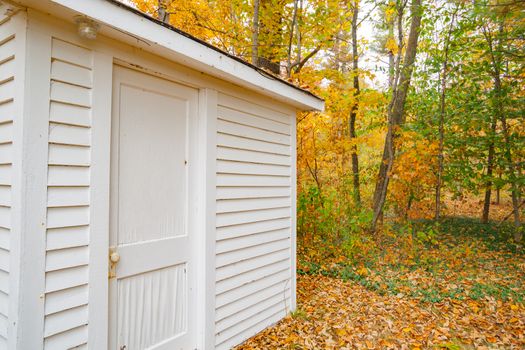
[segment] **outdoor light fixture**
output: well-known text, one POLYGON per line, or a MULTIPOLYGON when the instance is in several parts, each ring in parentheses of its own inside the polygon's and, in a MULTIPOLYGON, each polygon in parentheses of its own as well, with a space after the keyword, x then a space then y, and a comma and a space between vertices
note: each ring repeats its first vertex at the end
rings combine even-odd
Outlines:
POLYGON ((92 40, 96 39, 99 28, 99 25, 94 21, 84 16, 78 16, 74 18, 78 28, 78 35, 82 37, 87 39, 92 40))

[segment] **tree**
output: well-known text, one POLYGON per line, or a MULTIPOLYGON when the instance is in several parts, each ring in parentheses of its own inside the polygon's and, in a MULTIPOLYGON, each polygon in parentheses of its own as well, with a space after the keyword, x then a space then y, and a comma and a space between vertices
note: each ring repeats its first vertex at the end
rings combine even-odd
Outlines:
MULTIPOLYGON (((382 214, 386 198, 388 187, 390 173, 393 165, 395 154, 395 144, 396 136, 404 122, 404 110, 405 104, 417 51, 417 46, 423 10, 421 0, 412 0, 411 5, 411 21, 410 28, 404 60, 403 59, 402 69, 398 59, 397 65, 396 78, 388 111, 388 128, 386 136, 384 149, 377 180, 376 187, 374 192, 373 207, 372 231, 375 231, 378 220, 382 214)), ((401 33, 402 29, 398 27, 398 31, 401 33)), ((403 20, 399 20, 399 27, 403 20)))

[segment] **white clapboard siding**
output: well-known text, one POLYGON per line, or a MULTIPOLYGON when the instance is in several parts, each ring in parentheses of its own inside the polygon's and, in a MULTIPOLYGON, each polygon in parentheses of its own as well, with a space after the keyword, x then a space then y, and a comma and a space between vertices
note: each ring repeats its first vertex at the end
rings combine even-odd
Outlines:
POLYGON ((216 327, 215 332, 217 349, 226 349, 241 342, 284 316, 290 309, 291 248, 292 188, 292 142, 291 117, 283 113, 230 96, 219 94, 217 129, 216 196, 216 327))
POLYGON ((13 136, 14 108, 16 102, 14 98, 15 88, 15 71, 17 62, 16 57, 16 45, 17 37, 11 20, 5 17, 5 8, 1 8, 0 23, 0 349, 7 349, 9 314, 9 296, 11 232, 11 195, 13 152, 13 136))
POLYGON ((53 38, 52 43, 49 126, 47 211, 45 316, 44 327, 44 349, 63 349, 81 347, 87 345, 88 311, 90 208, 91 120, 92 71, 93 61, 92 52, 77 45, 53 38))

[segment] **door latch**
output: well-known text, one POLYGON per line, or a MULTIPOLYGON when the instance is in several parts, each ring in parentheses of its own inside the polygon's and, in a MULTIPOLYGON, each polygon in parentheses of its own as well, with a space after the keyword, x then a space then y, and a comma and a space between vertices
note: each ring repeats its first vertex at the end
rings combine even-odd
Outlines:
POLYGON ((116 266, 120 260, 120 256, 116 249, 117 248, 110 248, 109 251, 109 266, 108 277, 109 279, 117 277, 116 276, 116 266))

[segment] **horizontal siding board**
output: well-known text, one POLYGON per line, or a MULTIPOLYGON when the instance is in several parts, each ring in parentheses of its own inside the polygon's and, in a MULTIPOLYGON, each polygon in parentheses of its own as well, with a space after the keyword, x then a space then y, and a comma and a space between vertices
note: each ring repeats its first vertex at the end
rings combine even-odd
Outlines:
POLYGON ((53 144, 49 144, 49 165, 59 165, 82 166, 86 166, 90 165, 90 150, 88 147, 65 145, 53 144))
POLYGON ((85 226, 63 227, 52 229, 47 229, 46 240, 46 247, 47 251, 69 248, 74 247, 80 247, 89 244, 89 226, 85 226))
POLYGON ((65 227, 80 226, 89 225, 89 206, 80 206, 78 207, 68 207, 48 208, 47 219, 47 225, 48 229, 65 227))
POLYGON ((234 213, 229 213, 217 214, 216 221, 217 228, 218 227, 230 226, 244 224, 255 222, 264 221, 283 218, 289 218, 291 215, 291 208, 279 208, 277 209, 270 209, 254 211, 234 213))
POLYGON ((278 122, 272 120, 231 109, 219 106, 218 109, 218 119, 226 120, 243 125, 250 126, 256 128, 286 135, 290 135, 290 127, 289 125, 278 122))
POLYGON ((250 126, 238 124, 230 121, 218 119, 217 122, 217 128, 218 132, 225 134, 234 135, 246 138, 262 141, 285 145, 288 146, 290 145, 290 136, 260 129, 255 128, 250 126))
POLYGON ((258 315, 280 304, 282 309, 288 310, 290 305, 289 303, 290 291, 291 290, 287 289, 284 291, 276 294, 265 299, 262 299, 257 302, 252 304, 248 307, 229 317, 216 322, 216 334, 228 334, 227 329, 237 325, 242 326, 239 324, 255 319, 258 315))
POLYGON ((74 105, 79 106, 89 107, 91 104, 91 90, 87 88, 56 81, 51 81, 51 100, 56 102, 60 102, 74 105))
POLYGON ((218 104, 223 107, 237 110, 242 111, 249 111, 251 115, 261 116, 268 119, 274 120, 281 123, 286 124, 290 124, 291 121, 288 115, 279 111, 257 104, 235 97, 224 94, 219 94, 218 104))
POLYGON ((51 79, 58 81, 80 86, 90 88, 92 87, 92 74, 90 69, 78 66, 64 61, 54 60, 51 66, 51 79))
POLYGON ((263 320, 249 328, 245 329, 234 336, 217 345, 216 350, 230 349, 236 345, 241 343, 245 340, 255 335, 271 325, 282 319, 282 318, 286 316, 286 310, 281 310, 263 320))
POLYGON ((290 147, 285 145, 245 138, 228 134, 218 133, 217 138, 217 145, 226 147, 233 148, 263 152, 284 155, 290 155, 290 147))
POLYGON ((10 250, 10 229, 0 228, 0 247, 1 249, 10 250))
POLYGON ((8 207, 11 206, 11 186, 7 185, 0 185, 0 206, 4 206, 8 207))
POLYGON ((66 42, 58 39, 53 39, 52 44, 52 57, 59 60, 80 66, 87 68, 91 68, 93 60, 91 51, 71 43, 66 42))
POLYGON ((60 124, 52 122, 49 126, 49 142, 54 143, 70 145, 85 146, 90 146, 91 142, 91 130, 88 128, 76 126, 60 124))
POLYGON ((7 315, 0 314, 0 337, 5 340, 7 339, 8 331, 7 332, 8 326, 8 319, 7 315))
POLYGON ((0 82, 3 82, 9 80, 14 79, 15 65, 15 61, 14 59, 10 59, 5 61, 0 61, 0 72, 0 82))
POLYGON ((0 144, 0 164, 12 164, 13 152, 13 148, 12 143, 2 143, 4 144, 0 144))
POLYGON ((229 187, 227 186, 236 187, 288 187, 291 185, 291 181, 289 177, 277 176, 253 175, 220 174, 217 174, 217 186, 224 187, 229 187))
POLYGON ((13 124, 10 120, 8 122, 0 124, 0 144, 9 143, 13 142, 13 124))
POLYGON ((281 197, 289 197, 291 194, 291 187, 254 187, 247 186, 243 187, 217 187, 216 192, 216 200, 229 199, 241 199, 258 198, 281 197))
POLYGON ((218 294, 216 297, 216 307, 219 308, 235 301, 246 297, 252 294, 262 290, 266 288, 271 285, 279 283, 279 282, 288 281, 288 284, 291 274, 290 269, 285 270, 267 277, 262 278, 225 293, 218 294))
POLYGON ((85 166, 64 166, 48 166, 48 186, 89 186, 90 182, 90 169, 85 166))
POLYGON ((216 259, 216 264, 217 268, 231 264, 238 263, 244 260, 272 253, 273 252, 282 250, 289 249, 290 245, 290 239, 282 239, 277 241, 261 244, 241 249, 223 253, 217 254, 216 259))
POLYGON ((290 176, 291 172, 291 167, 287 165, 263 164, 259 164, 239 161, 217 160, 217 173, 231 174, 248 175, 261 175, 284 176, 290 176))
POLYGON ((228 265, 216 269, 216 281, 218 285, 222 281, 223 281, 243 273, 266 266, 282 260, 290 259, 291 257, 289 249, 285 249, 273 252, 269 254, 256 257, 249 259, 244 260, 237 263, 228 265))
POLYGON ((231 316, 246 308, 248 305, 252 305, 257 303, 258 301, 263 300, 274 295, 284 293, 290 286, 288 280, 284 280, 272 285, 270 285, 263 289, 247 296, 247 297, 239 299, 221 307, 217 309, 216 316, 216 320, 219 321, 231 316))
POLYGON ((46 293, 54 292, 59 290, 66 289, 86 284, 88 283, 88 266, 81 266, 79 267, 55 271, 46 273, 46 293))
POLYGON ((4 123, 13 121, 14 117, 14 105, 13 100, 9 99, 10 100, 5 101, 2 103, 0 103, 0 123, 4 123))
POLYGON ((233 337, 251 328, 276 314, 281 315, 279 316, 284 317, 288 311, 284 302, 279 301, 267 308, 257 313, 251 317, 244 320, 239 320, 239 327, 232 327, 222 331, 216 334, 216 342, 220 344, 233 337))
POLYGON ((46 316, 45 321, 44 337, 47 337, 70 330, 78 327, 87 324, 88 318, 88 309, 86 304, 82 306, 46 316))
POLYGON ((85 324, 83 326, 68 330, 68 331, 54 335, 45 339, 44 344, 44 350, 67 349, 76 349, 80 346, 87 343, 88 337, 88 328, 85 324))
POLYGON ((1 43, 0 48, 0 62, 5 62, 3 61, 11 60, 14 58, 15 48, 15 34, 9 34, 5 33, 0 42, 1 43))
POLYGON ((222 240, 217 240, 216 245, 216 253, 218 254, 249 247, 290 237, 291 233, 289 228, 285 228, 283 229, 275 230, 249 235, 228 239, 222 240))
POLYGON ((289 228, 291 227, 291 220, 288 216, 287 218, 276 219, 272 220, 257 222, 250 222, 246 224, 228 227, 219 227, 216 231, 217 241, 250 235, 258 233, 266 232, 280 229, 289 228))
POLYGON ((0 207, 0 227, 3 228, 10 229, 11 227, 11 209, 8 207, 0 207))
POLYGON ((89 205, 90 196, 89 187, 48 187, 48 207, 55 207, 78 206, 84 206, 89 205))
POLYGON ((216 283, 216 290, 217 294, 221 294, 239 287, 243 285, 251 282, 259 278, 269 276, 284 270, 289 269, 290 265, 290 261, 289 256, 287 258, 282 260, 271 263, 267 262, 263 266, 256 269, 250 270, 245 272, 241 270, 238 274, 231 277, 225 280, 220 281, 216 283))
POLYGON ((52 314, 84 305, 87 305, 88 301, 88 285, 83 285, 72 288, 62 290, 55 292, 46 294, 45 305, 45 314, 48 315, 52 314))
POLYGON ((0 270, 7 272, 11 271, 10 270, 10 256, 9 251, 4 249, 0 249, 0 270))
POLYGON ((0 292, 0 314, 7 316, 9 316, 9 295, 4 293, 0 292))
POLYGON ((221 147, 217 147, 217 160, 225 160, 245 162, 251 163, 262 164, 267 164, 282 165, 291 166, 291 158, 288 156, 264 153, 253 151, 244 150, 221 147))
POLYGON ((54 122, 59 123, 86 127, 91 126, 91 112, 89 108, 56 102, 51 102, 50 107, 50 122, 54 122))
POLYGON ((63 249, 60 250, 48 251, 46 255, 46 272, 54 271, 68 268, 87 265, 89 261, 89 251, 87 246, 79 247, 63 249))
POLYGON ((0 101, 4 101, 9 100, 13 98, 13 94, 15 90, 15 87, 14 80, 9 80, 0 84, 0 101))
POLYGON ((0 270, 0 291, 6 294, 9 294, 9 275, 7 272, 0 270))
POLYGON ((218 200, 216 205, 217 209, 217 213, 225 213, 234 212, 249 211, 261 209, 266 209, 286 207, 291 207, 291 197, 270 197, 268 198, 261 198, 239 199, 230 199, 218 200))
POLYGON ((11 185, 12 181, 12 174, 11 170, 12 168, 11 164, 0 164, 0 185, 11 185))

